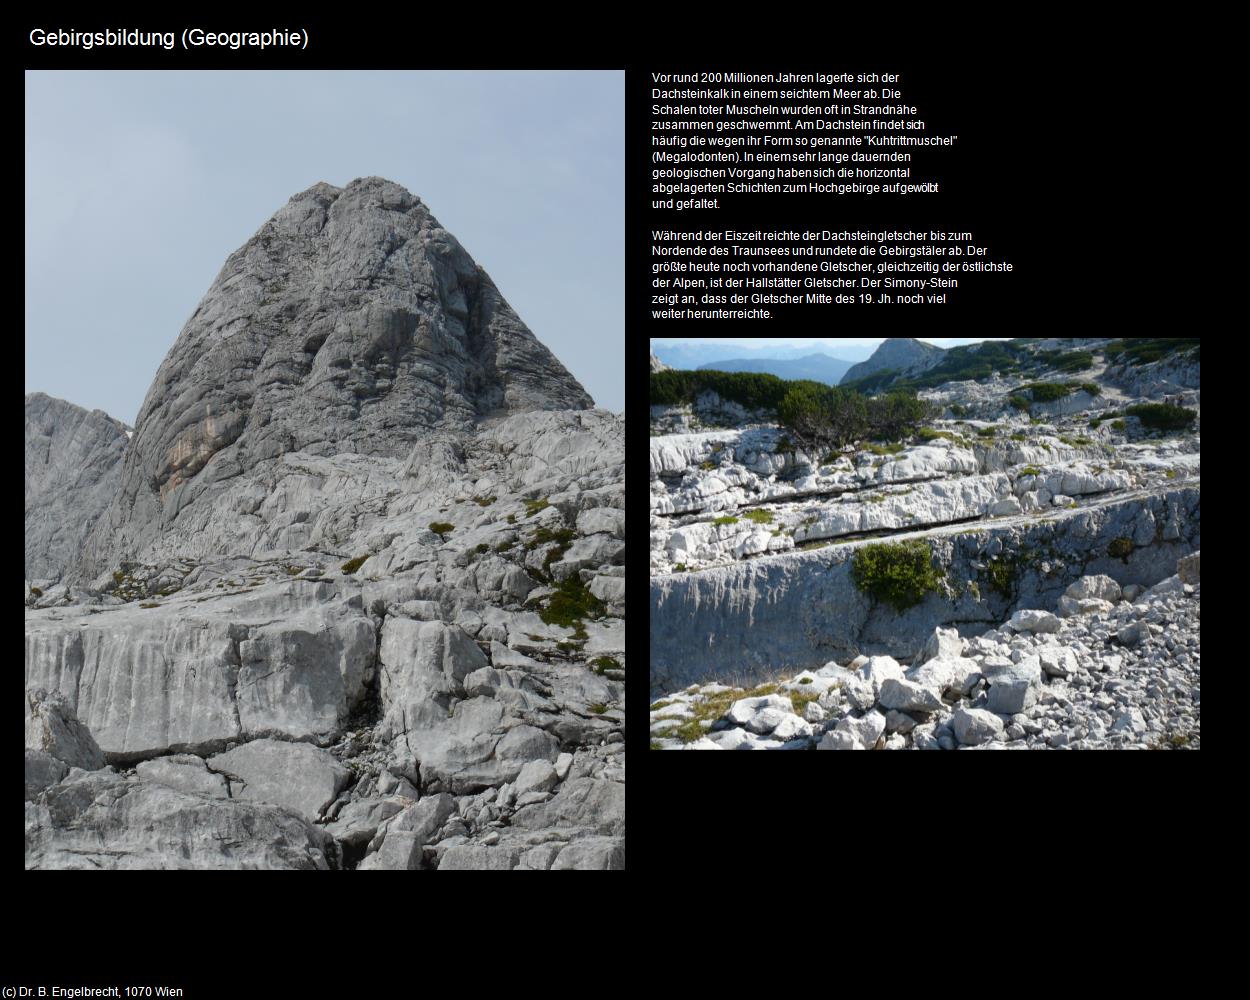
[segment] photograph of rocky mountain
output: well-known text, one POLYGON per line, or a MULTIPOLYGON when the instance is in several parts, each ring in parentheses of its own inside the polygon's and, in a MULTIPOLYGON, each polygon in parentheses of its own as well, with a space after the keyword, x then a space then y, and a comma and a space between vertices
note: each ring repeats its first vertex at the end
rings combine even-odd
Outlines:
MULTIPOLYGON (((330 173, 346 164, 399 156, 381 129, 347 149, 332 133, 323 138, 327 180, 295 188, 247 227, 253 234, 201 278, 202 298, 186 302, 182 330, 167 330, 136 415, 116 416, 57 397, 48 384, 75 364, 71 342, 51 349, 66 370, 32 369, 58 329, 54 310, 27 328, 25 587, 26 869, 599 870, 625 868, 624 432, 621 317, 606 315, 601 331, 578 329, 605 360, 601 370, 571 351, 603 397, 597 401, 536 328, 532 332, 486 269, 435 216, 436 205, 396 178, 330 173)), ((621 74, 455 74, 460 104, 446 130, 425 99, 452 93, 443 74, 272 74, 284 94, 299 82, 313 106, 358 83, 392 95, 384 114, 421 137, 419 164, 451 159, 445 178, 473 172, 467 137, 510 151, 496 117, 534 83, 532 117, 550 119, 552 87, 579 87, 580 111, 618 129, 598 158, 608 165, 620 139, 621 74)), ((616 170, 560 160, 548 150, 532 162, 587 172, 577 183, 602 193, 602 259, 619 255, 623 196, 616 170)), ((132 83, 40 74, 28 81, 28 105, 79 87, 132 83)), ((514 189, 465 192, 506 219, 514 189)), ((273 135, 271 171, 281 172, 281 143, 305 137, 273 135)), ((33 158, 66 155, 27 135, 33 158)), ((524 248, 531 256, 553 236, 533 229, 524 248)), ((596 301, 619 302, 620 272, 596 301)), ((589 134, 580 119, 569 123, 583 146, 589 134)), ((250 74, 249 89, 270 85, 266 74, 250 74)), ((532 163, 516 149, 513 174, 532 163)), ((551 181, 534 174, 534 198, 551 181)))
POLYGON ((935 343, 901 338, 885 340, 835 386, 767 374, 664 367, 653 352, 650 380, 650 747, 654 749, 1195 749, 1200 746, 1200 347, 1198 338, 1023 338, 935 343))

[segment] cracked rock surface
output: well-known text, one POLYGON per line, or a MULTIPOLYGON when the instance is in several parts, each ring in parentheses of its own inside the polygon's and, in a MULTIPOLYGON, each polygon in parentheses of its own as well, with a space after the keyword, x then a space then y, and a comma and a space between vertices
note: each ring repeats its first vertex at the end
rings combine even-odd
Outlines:
MULTIPOLYGON (((1185 584, 1175 575, 1136 597, 1061 619, 1040 610, 1020 611, 1009 621, 966 641, 953 629, 937 629, 907 669, 891 657, 856 657, 846 667, 833 662, 749 690, 718 684, 695 684, 652 703, 650 726, 653 749, 1198 749, 1200 745, 1200 583, 1185 584), (1042 619, 1056 627, 1036 628, 1042 619)), ((1078 580, 1069 591, 1107 590, 1107 576, 1078 580)))
POLYGON ((517 318, 486 275, 415 197, 392 183, 369 177, 340 188, 320 184, 297 196, 230 259, 160 368, 124 453, 113 497, 54 593, 27 594, 26 864, 28 868, 285 868, 377 870, 624 868, 624 418, 601 410, 517 318))
MULTIPOLYGON (((653 749, 878 749, 1182 747, 1199 746, 1199 689, 1201 498, 1199 346, 1195 339, 1016 338, 997 361, 982 343, 933 354, 904 339, 882 342, 865 393, 917 389, 931 413, 895 440, 855 440, 835 448, 830 428, 801 419, 791 428, 777 422, 787 406, 750 411, 687 379, 662 376, 654 388, 688 403, 650 407, 650 681, 653 749)), ((772 398, 741 383, 717 382, 722 391, 747 399, 772 398)))

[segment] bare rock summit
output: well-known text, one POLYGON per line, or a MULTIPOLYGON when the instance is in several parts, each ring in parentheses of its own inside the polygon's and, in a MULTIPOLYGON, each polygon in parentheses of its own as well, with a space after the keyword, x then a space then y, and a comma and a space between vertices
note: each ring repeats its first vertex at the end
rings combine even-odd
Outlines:
POLYGON ((433 432, 470 430, 482 419, 536 410, 589 409, 594 400, 517 316, 488 276, 418 198, 395 183, 371 176, 338 188, 322 182, 296 195, 229 258, 160 367, 139 414, 134 439, 121 472, 119 493, 85 548, 80 577, 87 580, 133 553, 219 483, 294 451, 317 455, 351 453, 402 458, 433 432))

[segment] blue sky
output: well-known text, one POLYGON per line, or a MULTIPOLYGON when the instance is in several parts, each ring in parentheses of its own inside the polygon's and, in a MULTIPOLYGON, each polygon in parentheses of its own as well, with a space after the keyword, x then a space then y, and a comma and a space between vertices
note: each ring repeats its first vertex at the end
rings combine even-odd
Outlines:
POLYGON ((603 407, 620 412, 624 406, 624 283, 623 74, 619 72, 35 72, 26 74, 26 272, 25 391, 41 391, 133 423, 157 368, 227 257, 294 194, 321 180, 340 186, 357 177, 378 174, 415 192, 485 270, 524 321, 603 407))

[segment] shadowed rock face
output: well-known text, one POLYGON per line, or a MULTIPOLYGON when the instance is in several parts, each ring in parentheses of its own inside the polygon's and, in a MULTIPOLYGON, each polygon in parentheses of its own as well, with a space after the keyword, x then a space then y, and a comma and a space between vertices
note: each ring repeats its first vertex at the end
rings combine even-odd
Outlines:
POLYGON ((327 455, 350 452, 387 457, 408 456, 416 443, 434 433, 469 429, 483 417, 537 410, 589 408, 594 401, 520 320, 485 273, 414 195, 381 178, 363 178, 340 189, 322 182, 295 196, 228 260, 162 364, 140 410, 133 447, 126 456, 118 495, 86 545, 77 577, 88 580, 152 538, 214 485, 293 451, 327 455))
POLYGON ((122 456, 128 440, 125 425, 98 410, 90 411, 39 392, 25 395, 25 575, 28 580, 56 579, 74 561, 85 536, 115 495, 120 475, 122 456))

